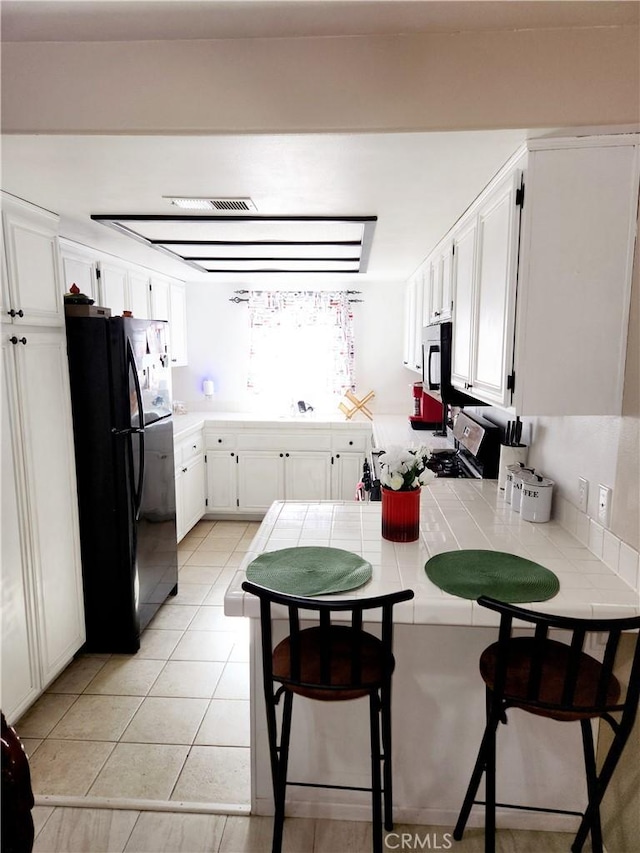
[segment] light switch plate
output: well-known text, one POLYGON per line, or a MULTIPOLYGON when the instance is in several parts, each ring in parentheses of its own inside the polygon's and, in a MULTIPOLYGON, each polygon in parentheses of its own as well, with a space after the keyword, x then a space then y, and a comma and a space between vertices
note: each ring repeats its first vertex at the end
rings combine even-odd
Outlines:
POLYGON ((612 488, 599 484, 598 503, 598 520, 600 524, 606 528, 609 528, 612 488))

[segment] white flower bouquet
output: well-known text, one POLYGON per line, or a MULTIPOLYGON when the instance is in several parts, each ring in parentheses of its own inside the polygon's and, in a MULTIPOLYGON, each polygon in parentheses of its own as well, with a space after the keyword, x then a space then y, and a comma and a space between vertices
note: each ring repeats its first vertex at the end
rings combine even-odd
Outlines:
POLYGON ((416 449, 405 449, 398 447, 391 447, 388 452, 383 453, 378 457, 381 468, 380 481, 382 485, 395 491, 411 491, 429 483, 437 476, 427 466, 427 462, 430 457, 430 453, 426 447, 422 446, 416 449))

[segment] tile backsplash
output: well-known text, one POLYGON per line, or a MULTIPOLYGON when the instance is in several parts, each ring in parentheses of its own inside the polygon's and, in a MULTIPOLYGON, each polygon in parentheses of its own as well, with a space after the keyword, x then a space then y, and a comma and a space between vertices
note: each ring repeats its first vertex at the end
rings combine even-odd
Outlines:
POLYGON ((640 593, 640 556, 638 552, 622 541, 589 516, 576 508, 570 501, 558 496, 555 502, 554 515, 561 525, 574 536, 597 557, 622 578, 629 585, 640 593))

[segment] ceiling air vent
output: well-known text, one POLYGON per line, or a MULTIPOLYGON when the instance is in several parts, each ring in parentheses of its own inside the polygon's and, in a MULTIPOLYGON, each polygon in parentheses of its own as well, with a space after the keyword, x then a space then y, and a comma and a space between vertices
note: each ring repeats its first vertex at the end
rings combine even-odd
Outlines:
POLYGON ((231 211, 242 212, 257 211, 257 207, 250 198, 197 198, 163 197, 168 199, 172 204, 182 209, 195 210, 211 210, 225 212, 231 211))

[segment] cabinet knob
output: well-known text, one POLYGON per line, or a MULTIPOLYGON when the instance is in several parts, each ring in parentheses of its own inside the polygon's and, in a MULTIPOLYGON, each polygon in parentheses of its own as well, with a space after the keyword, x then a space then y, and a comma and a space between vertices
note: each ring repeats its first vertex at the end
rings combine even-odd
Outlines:
POLYGON ((194 450, 197 450, 197 444, 195 444, 192 446, 194 450))
POLYGON ((220 438, 217 439, 218 443, 222 443, 222 439, 220 438))
POLYGON ((24 312, 20 309, 16 312, 13 308, 6 313, 10 316, 13 317, 17 316, 22 317, 24 316, 24 312))
POLYGON ((288 457, 291 455, 287 452, 286 454, 285 452, 285 456, 288 457))
POLYGON ((235 455, 235 453, 233 452, 230 453, 231 457, 234 457, 235 455))
POLYGON ((187 468, 185 466, 182 470, 183 473, 186 473, 187 472, 187 468))
POLYGON ((26 345, 27 341, 26 337, 23 337, 19 339, 15 336, 13 336, 9 339, 11 343, 15 345, 19 343, 26 345))
POLYGON ((285 456, 283 455, 285 454, 281 453, 279 454, 280 458, 282 458, 285 456))
POLYGON ((348 442, 350 446, 353 445, 353 440, 349 440, 349 442, 348 442))
POLYGON ((338 452, 336 455, 337 460, 338 459, 340 458, 340 454, 338 452))

